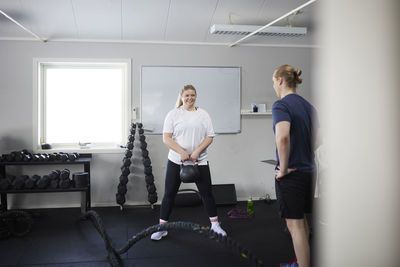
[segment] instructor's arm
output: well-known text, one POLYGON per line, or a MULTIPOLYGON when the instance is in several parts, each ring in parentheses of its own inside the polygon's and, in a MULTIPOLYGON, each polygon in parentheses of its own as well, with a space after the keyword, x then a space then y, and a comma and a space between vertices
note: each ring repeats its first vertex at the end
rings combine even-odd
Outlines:
POLYGON ((189 159, 190 157, 190 155, 182 148, 172 139, 172 133, 164 133, 163 136, 163 142, 171 149, 180 154, 182 162, 183 161, 185 161, 189 159))
POLYGON ((276 179, 278 180, 287 174, 295 170, 296 169, 288 169, 288 165, 290 150, 290 122, 286 121, 280 121, 282 122, 278 122, 275 126, 275 139, 278 152, 280 166, 279 167, 275 172, 276 179))

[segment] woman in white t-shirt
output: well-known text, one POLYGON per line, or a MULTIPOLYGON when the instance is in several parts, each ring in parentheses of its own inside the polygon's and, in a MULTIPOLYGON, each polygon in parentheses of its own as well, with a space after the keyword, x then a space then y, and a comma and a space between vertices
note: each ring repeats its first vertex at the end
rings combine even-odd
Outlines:
MULTIPOLYGON (((167 223, 174 204, 175 198, 180 186, 181 182, 179 175, 181 162, 188 164, 193 164, 197 161, 200 174, 200 178, 196 183, 197 187, 202 198, 203 203, 210 218, 211 226, 211 230, 217 233, 225 236, 226 232, 221 228, 218 221, 216 205, 212 192, 210 171, 207 158, 207 148, 212 142, 215 135, 210 116, 206 111, 195 106, 196 96, 197 98, 196 89, 191 85, 186 85, 181 91, 178 100, 177 107, 169 112, 165 118, 163 130, 163 141, 169 148, 168 160, 166 172, 165 191, 161 206, 160 217, 160 224, 167 223)), ((158 240, 167 235, 168 231, 160 231, 152 234, 151 239, 158 240)))

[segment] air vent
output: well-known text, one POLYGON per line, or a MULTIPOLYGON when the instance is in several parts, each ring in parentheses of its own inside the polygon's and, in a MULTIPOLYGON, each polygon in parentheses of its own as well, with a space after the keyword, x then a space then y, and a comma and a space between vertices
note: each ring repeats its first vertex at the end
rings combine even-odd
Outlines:
MULTIPOLYGON (((263 26, 251 25, 231 25, 215 24, 210 27, 210 34, 219 34, 224 35, 228 34, 233 35, 245 35, 249 34, 262 27, 263 26)), ((307 32, 307 28, 303 27, 283 27, 271 26, 255 34, 261 36, 274 36, 291 37, 295 37, 304 36, 307 32)))

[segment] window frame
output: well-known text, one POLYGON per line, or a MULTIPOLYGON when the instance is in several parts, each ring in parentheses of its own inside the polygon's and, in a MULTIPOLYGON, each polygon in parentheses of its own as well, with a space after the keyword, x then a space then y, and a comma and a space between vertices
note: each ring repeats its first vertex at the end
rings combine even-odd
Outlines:
POLYGON ((121 153, 126 149, 122 147, 126 144, 128 138, 130 126, 132 121, 131 102, 131 59, 103 59, 81 58, 33 58, 33 146, 33 151, 36 153, 67 152, 92 153, 121 153), (46 91, 43 83, 45 76, 45 71, 49 66, 58 67, 78 67, 78 65, 92 67, 119 66, 123 69, 125 74, 122 92, 122 139, 120 144, 102 143, 94 143, 89 145, 71 144, 61 144, 63 143, 54 144, 51 149, 42 149, 41 146, 46 136, 46 131, 45 118, 46 112, 45 108, 46 91))

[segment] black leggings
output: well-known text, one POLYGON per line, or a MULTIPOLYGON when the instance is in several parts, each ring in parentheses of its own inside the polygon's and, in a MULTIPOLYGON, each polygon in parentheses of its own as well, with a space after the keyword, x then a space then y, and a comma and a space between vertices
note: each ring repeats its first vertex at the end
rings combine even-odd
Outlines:
MULTIPOLYGON (((168 221, 170 215, 175 202, 175 198, 180 186, 181 182, 179 175, 180 169, 180 165, 176 164, 169 160, 168 160, 166 172, 165 189, 164 197, 163 197, 160 214, 160 219, 168 221)), ((202 199, 204 205, 209 217, 213 217, 217 216, 217 211, 215 201, 212 193, 211 180, 210 170, 208 165, 199 165, 200 177, 199 181, 196 184, 202 199)))

